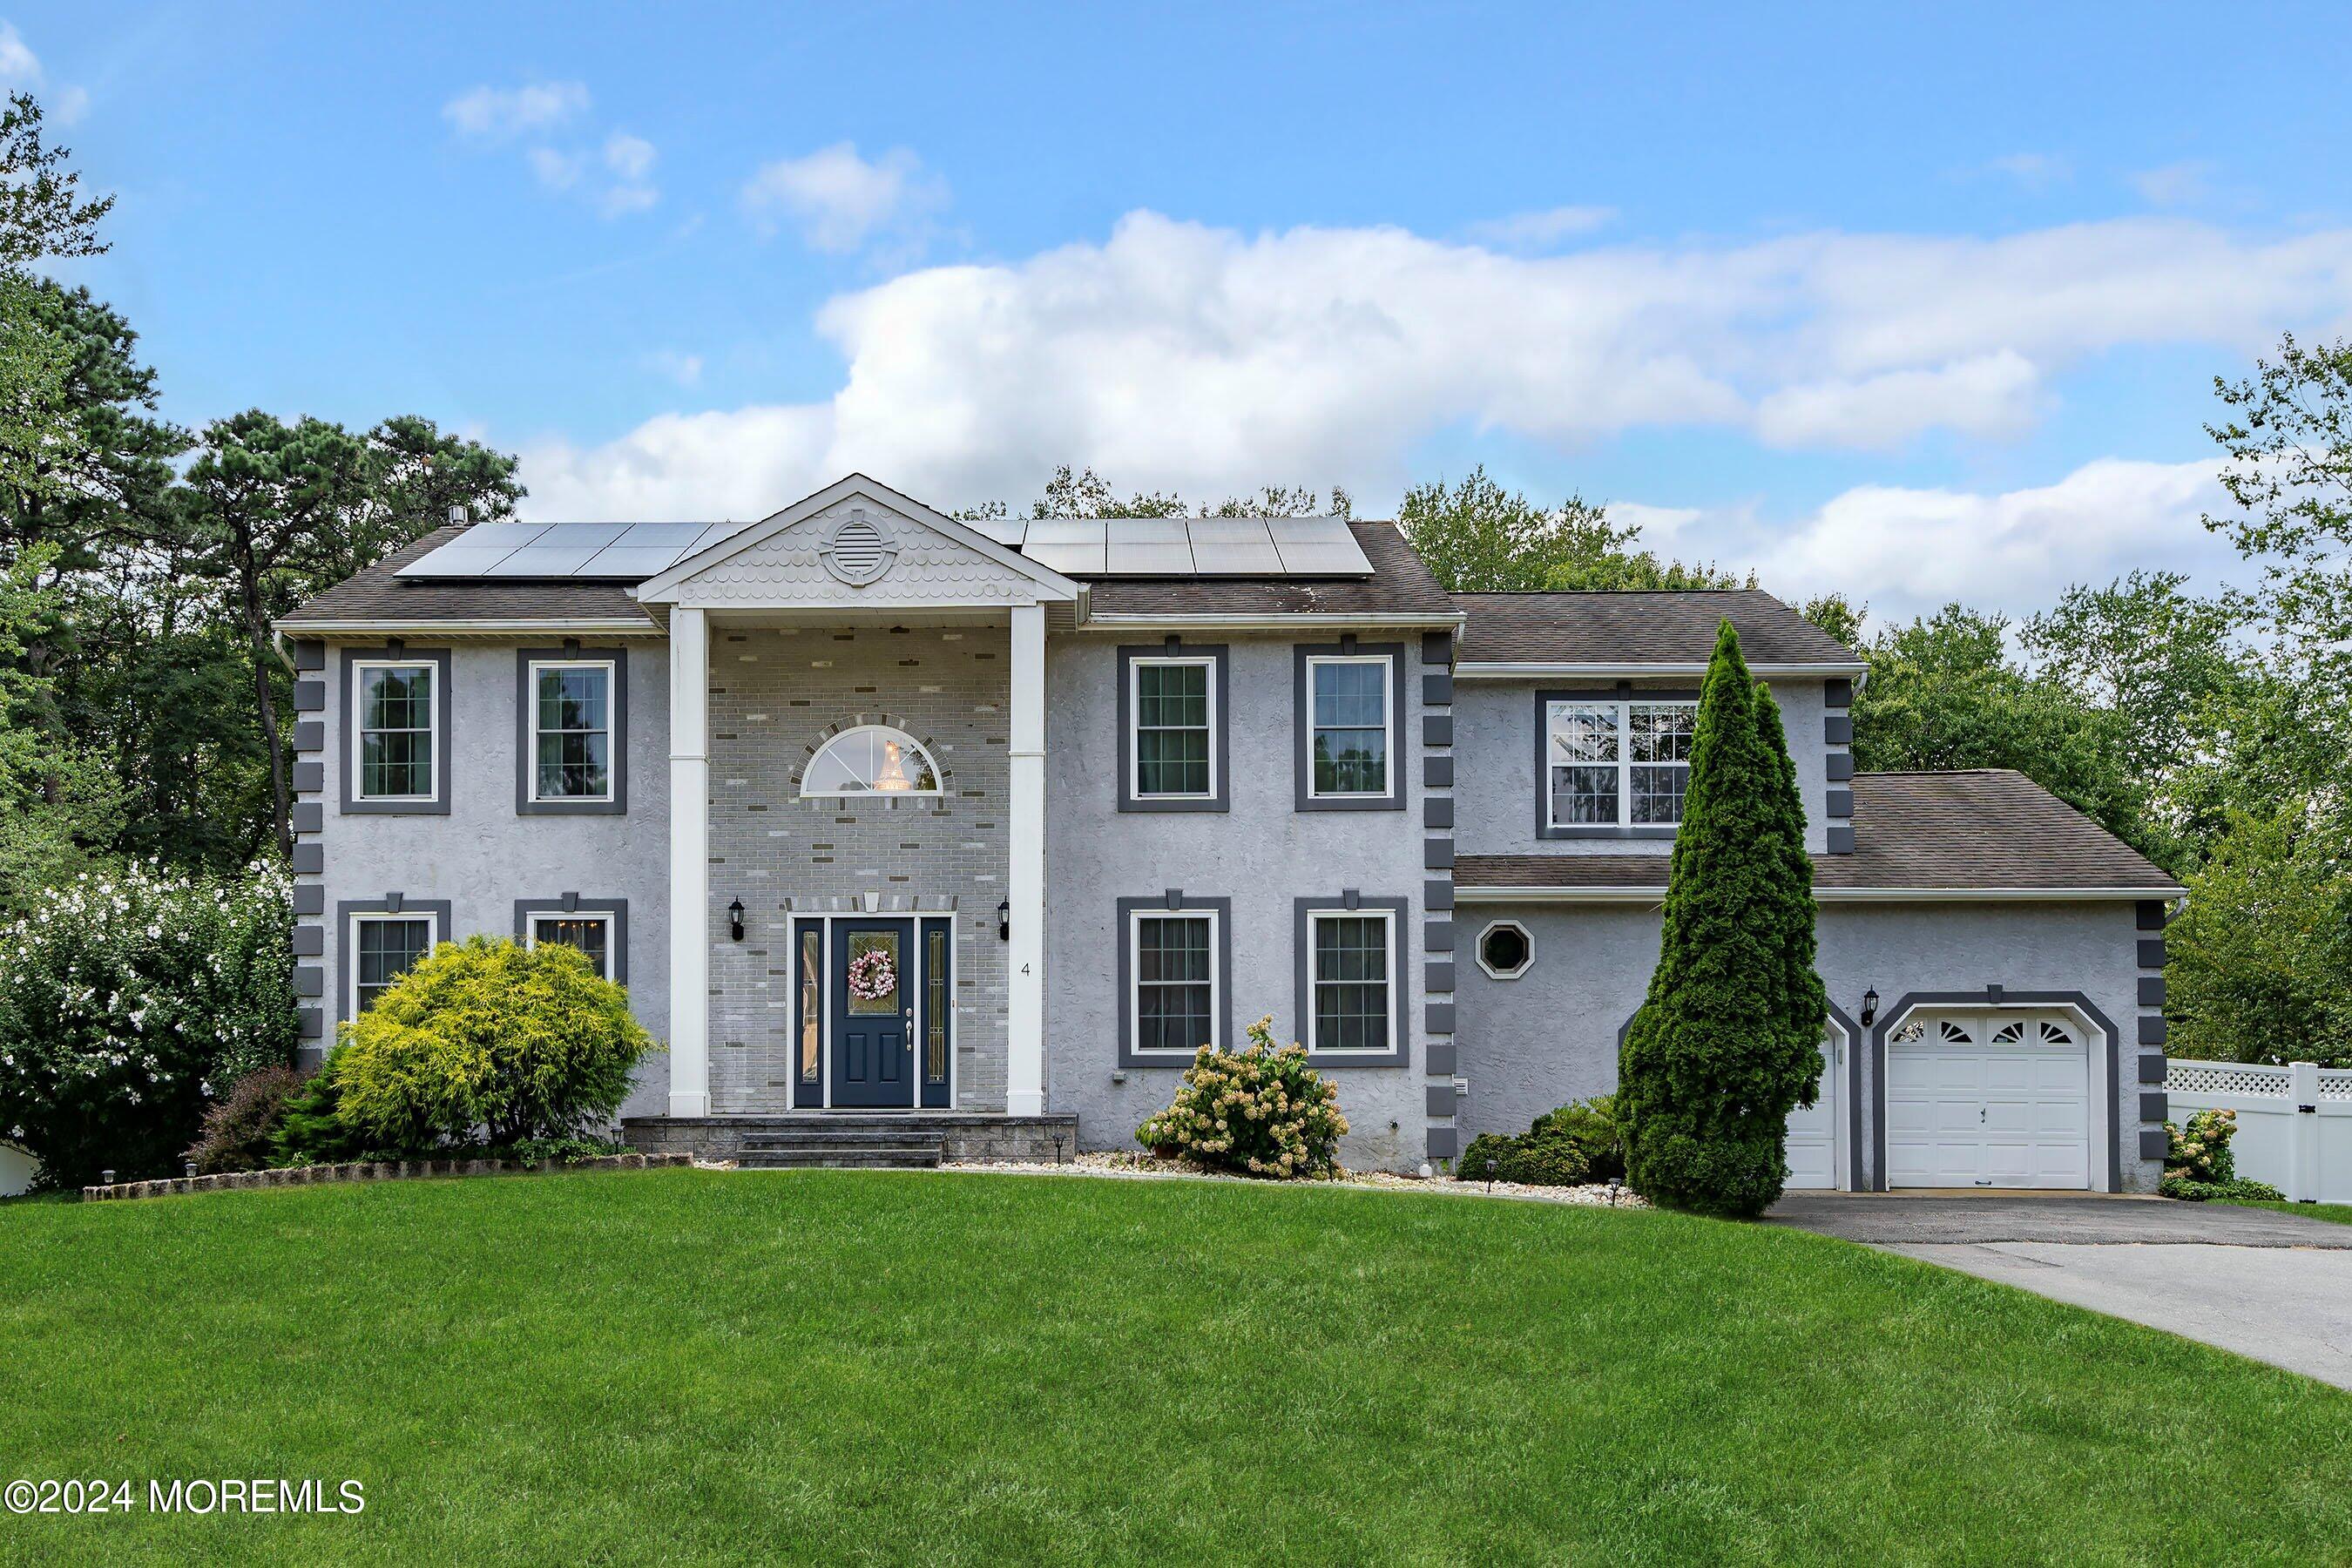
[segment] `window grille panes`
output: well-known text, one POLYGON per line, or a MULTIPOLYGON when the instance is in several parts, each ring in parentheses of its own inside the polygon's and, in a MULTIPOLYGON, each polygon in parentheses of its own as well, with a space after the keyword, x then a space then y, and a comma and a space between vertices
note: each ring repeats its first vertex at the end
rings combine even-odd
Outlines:
POLYGON ((543 800, 609 799, 611 666, 538 666, 536 672, 536 756, 538 797, 543 800))
POLYGON ((887 795, 935 795, 940 792, 940 781, 929 755, 914 738, 901 731, 883 726, 861 726, 834 736, 812 758, 803 776, 802 793, 806 795, 882 794, 887 795))
POLYGON ((583 952, 600 974, 610 977, 609 921, 602 916, 572 917, 550 915, 533 918, 533 942, 537 944, 555 943, 574 947, 583 952))
POLYGON ((1134 666, 1135 790, 1139 795, 1208 795, 1212 793, 1210 702, 1211 667, 1202 662, 1175 663, 1138 661, 1134 666))
POLYGON ((1615 705, 1590 706, 1554 703, 1549 711, 1551 820, 1557 825, 1615 825, 1619 820, 1619 713, 1615 705))
POLYGON ((1388 663, 1384 660, 1374 662, 1317 661, 1311 664, 1313 722, 1313 793, 1319 795, 1386 795, 1387 789, 1388 663))
POLYGON ((430 798, 434 793, 434 665, 373 666, 359 670, 359 795, 363 798, 430 798))
POLYGON ((1688 704, 1634 704, 1628 707, 1628 731, 1631 746, 1631 821, 1636 825, 1678 825, 1688 780, 1690 748, 1695 729, 1696 707, 1688 704))
POLYGON ((1389 1049, 1389 943, 1387 921, 1378 916, 1318 916, 1312 921, 1314 979, 1314 1047, 1319 1051, 1370 1051, 1389 1049))
POLYGON ((433 944, 433 921, 427 917, 365 919, 356 921, 355 1005, 357 1011, 367 1011, 388 987, 429 952, 433 944))
POLYGON ((1139 918, 1136 928, 1136 1049, 1191 1053, 1213 1042, 1213 921, 1206 915, 1171 915, 1139 918))
POLYGON ((944 1085, 949 1074, 949 986, 948 942, 946 931, 934 928, 928 932, 926 953, 925 1025, 926 1028, 926 1082, 944 1085))

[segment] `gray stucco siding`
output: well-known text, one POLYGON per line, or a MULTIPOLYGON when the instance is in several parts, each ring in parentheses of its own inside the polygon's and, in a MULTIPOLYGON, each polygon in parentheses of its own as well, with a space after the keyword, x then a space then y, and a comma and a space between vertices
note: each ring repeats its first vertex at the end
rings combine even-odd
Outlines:
MULTIPOLYGON (((1543 801, 1537 714, 1538 691, 1595 684, 1572 680, 1481 681, 1457 681, 1454 693, 1455 754, 1461 761, 1454 784, 1456 850, 1465 855, 1526 853, 1591 854, 1671 853, 1671 836, 1651 838, 1613 834, 1591 837, 1547 837, 1537 829, 1543 801)), ((1828 849, 1828 752, 1822 739, 1824 709, 1822 682, 1790 679, 1771 683, 1797 772, 1808 823, 1808 847, 1819 853, 1828 849)), ((1632 682, 1633 691, 1691 689, 1685 679, 1632 682)))
MULTIPOLYGON (((1912 991, 1982 995, 1990 984, 2015 993, 2079 992, 2116 1027, 2118 1069, 2109 1081, 2123 1190, 2153 1191, 2161 1165, 2140 1158, 2140 1087, 2130 1034, 2138 974, 2132 907, 2123 903, 1969 903, 1824 906, 1821 913, 1819 970, 1834 1005, 1858 1017, 1864 992, 1875 989, 1885 1010, 1912 991)), ((1468 1087, 1459 1119, 1465 1134, 1524 1131, 1534 1117, 1569 1101, 1614 1090, 1619 1030, 1643 999, 1659 942, 1660 912, 1654 907, 1611 905, 1480 904, 1465 908, 1465 924, 1473 936, 1497 918, 1510 918, 1528 929, 1534 962, 1517 980, 1495 980, 1474 963, 1458 969, 1458 1062, 1468 1087)), ((1849 1152, 1859 1150, 1864 1182, 1879 1181, 1876 1125, 1879 1094, 1869 1039, 1850 1043, 1849 1152)), ((2106 1163, 2094 1150, 2095 1172, 2106 1163)))
MULTIPOLYGON (((1427 1033, 1423 1010, 1424 832, 1412 812, 1299 812, 1296 807, 1295 642, 1332 639, 1229 637, 1231 809, 1221 814, 1121 814, 1118 808, 1118 640, 1082 633, 1054 637, 1047 648, 1045 1069, 1048 1110, 1076 1113, 1086 1148, 1132 1148, 1134 1126, 1170 1102, 1182 1065, 1118 1066, 1118 902, 1180 887, 1187 898, 1232 900, 1231 1014, 1238 1028, 1271 1014, 1278 1041, 1304 1037, 1297 1005, 1296 899, 1355 891, 1365 900, 1401 900, 1396 1006, 1404 1058, 1402 1066, 1333 1065, 1341 1107, 1352 1125, 1340 1154, 1350 1166, 1397 1169, 1416 1167, 1423 1156, 1429 1112, 1419 1065, 1427 1033)), ((1402 700, 1399 769, 1418 769, 1423 684, 1417 645, 1400 650, 1397 687, 1402 700)))
MULTIPOLYGON (((302 879, 298 899, 321 911, 305 921, 322 926, 325 1014, 331 1022, 348 991, 338 912, 344 904, 377 904, 392 892, 409 901, 447 905, 449 937, 513 935, 515 900, 572 892, 628 903, 627 960, 632 1012, 658 1040, 668 1031, 667 679, 666 648, 658 643, 633 644, 627 663, 629 743, 618 758, 627 772, 627 812, 611 816, 520 816, 515 804, 518 641, 448 644, 446 815, 360 814, 342 810, 340 789, 321 779, 323 871, 302 879)), ((667 1108, 667 1054, 654 1053, 641 1064, 625 1114, 657 1114, 667 1108)), ((341 757, 350 705, 330 702, 322 711, 321 752, 341 757)), ((346 647, 328 648, 329 681, 343 690, 346 647)))

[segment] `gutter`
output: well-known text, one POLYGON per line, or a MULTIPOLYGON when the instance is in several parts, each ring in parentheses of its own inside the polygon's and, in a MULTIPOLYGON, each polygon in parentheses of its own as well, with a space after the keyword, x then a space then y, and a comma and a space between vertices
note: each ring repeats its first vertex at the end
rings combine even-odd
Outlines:
MULTIPOLYGON (((1972 888, 1816 888, 1812 892, 1817 903, 2055 902, 2175 900, 2186 897, 2187 889, 2175 886, 2153 888, 2106 887, 2007 889, 1972 888)), ((1534 887, 1457 886, 1454 891, 1457 903, 1580 904, 1661 904, 1668 892, 1665 887, 1534 887)))
MULTIPOLYGON (((1630 679, 1706 675, 1707 662, 1644 663, 1464 662, 1454 666, 1456 680, 1522 680, 1533 679, 1606 677, 1630 679)), ((1772 676, 1864 679, 1869 669, 1865 664, 1844 662, 1791 663, 1759 663, 1749 664, 1750 673, 1761 677, 1772 676)))
POLYGON ((1275 631, 1315 626, 1448 629, 1459 630, 1467 622, 1461 611, 1445 614, 1424 612, 1297 612, 1245 615, 1213 613, 1118 613, 1089 615, 1080 624, 1081 628, 1129 631, 1166 627, 1192 627, 1248 631, 1275 631))
POLYGON ((608 635, 662 636, 662 627, 649 617, 623 618, 525 619, 503 618, 426 621, 401 620, 350 620, 328 622, 276 622, 273 628, 280 637, 310 637, 342 636, 395 636, 423 637, 438 636, 558 633, 572 632, 608 635))

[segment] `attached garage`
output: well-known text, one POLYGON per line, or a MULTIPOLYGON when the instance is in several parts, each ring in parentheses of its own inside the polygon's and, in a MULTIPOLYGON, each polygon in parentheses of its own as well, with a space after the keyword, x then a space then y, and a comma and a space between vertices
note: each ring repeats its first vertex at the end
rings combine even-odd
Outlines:
POLYGON ((1915 1011, 1897 1023, 1885 1038, 1885 1135, 1889 1186, 2087 1189, 2092 1186, 2093 1080, 2090 1031, 2071 1013, 2036 1010, 1937 1008, 1915 1011))

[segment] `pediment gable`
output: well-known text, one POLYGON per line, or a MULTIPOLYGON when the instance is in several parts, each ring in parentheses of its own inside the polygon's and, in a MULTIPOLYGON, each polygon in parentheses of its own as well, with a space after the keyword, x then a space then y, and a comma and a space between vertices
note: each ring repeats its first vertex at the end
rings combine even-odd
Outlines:
POLYGON ((860 476, 853 476, 673 566, 637 589, 641 601, 714 609, 814 606, 943 607, 1024 605, 1076 598, 1076 584, 974 530, 860 476))

